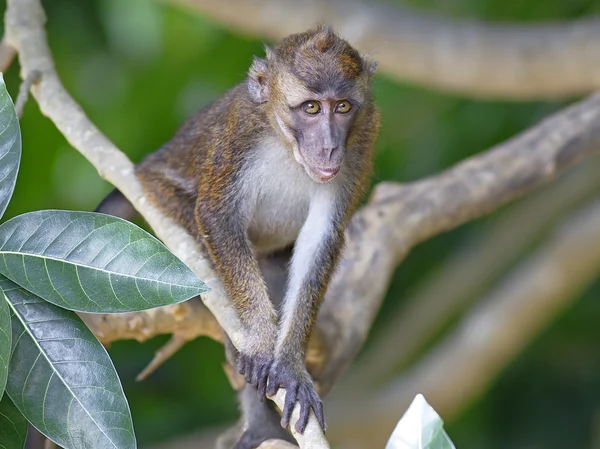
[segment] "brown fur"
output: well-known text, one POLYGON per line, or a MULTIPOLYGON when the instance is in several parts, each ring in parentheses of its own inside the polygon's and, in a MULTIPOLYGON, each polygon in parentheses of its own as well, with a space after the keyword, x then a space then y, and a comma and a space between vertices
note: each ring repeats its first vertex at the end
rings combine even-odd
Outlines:
MULTIPOLYGON (((272 50, 267 48, 267 60, 256 58, 250 70, 248 79, 190 118, 169 142, 138 165, 136 171, 151 202, 182 225, 204 245, 249 335, 240 351, 241 369, 247 380, 264 393, 268 373, 271 389, 298 381, 298 399, 302 405, 300 431, 304 427, 311 406, 318 414, 319 403, 303 364, 304 354, 319 306, 342 250, 344 228, 368 186, 372 168, 372 153, 379 126, 379 114, 371 99, 370 83, 376 64, 363 57, 328 27, 320 26, 306 32, 288 37, 272 50), (344 143, 342 169, 334 180, 337 190, 332 222, 302 282, 302 286, 292 308, 291 327, 284 330, 283 319, 278 330, 278 316, 271 302, 257 262, 258 249, 248 235, 248 221, 242 217, 251 205, 246 204, 248 195, 243 186, 262 167, 256 161, 267 142, 278 142, 289 155, 284 157, 293 165, 298 151, 298 137, 296 103, 312 98, 322 99, 324 106, 343 99, 353 99, 357 107, 348 118, 335 115, 336 125, 348 132, 344 143)), ((291 410, 286 406, 283 423, 287 424, 291 410)), ((305 154, 308 164, 319 164, 317 156, 312 159, 305 154)), ((320 189, 306 176, 305 182, 312 189, 320 189)))

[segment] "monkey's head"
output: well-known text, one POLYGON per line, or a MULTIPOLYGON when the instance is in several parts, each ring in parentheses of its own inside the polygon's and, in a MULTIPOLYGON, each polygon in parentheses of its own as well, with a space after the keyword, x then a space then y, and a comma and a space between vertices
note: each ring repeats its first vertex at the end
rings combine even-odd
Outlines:
POLYGON ((353 126, 364 105, 371 101, 370 84, 377 66, 376 62, 362 56, 344 40, 337 36, 329 26, 318 26, 306 32, 289 36, 273 49, 266 47, 266 59, 255 58, 249 72, 248 88, 253 101, 264 104, 272 125, 290 149, 295 159, 312 179, 320 183, 329 182, 343 169, 348 150, 347 143, 353 132, 353 126))

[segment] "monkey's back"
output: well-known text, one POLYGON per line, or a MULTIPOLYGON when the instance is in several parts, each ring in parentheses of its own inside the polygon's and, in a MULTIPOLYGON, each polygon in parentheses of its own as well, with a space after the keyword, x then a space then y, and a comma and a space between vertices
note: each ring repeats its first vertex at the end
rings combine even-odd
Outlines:
POLYGON ((253 148, 255 140, 261 137, 255 133, 244 133, 245 129, 260 129, 268 126, 264 114, 252 113, 246 82, 242 82, 194 114, 181 126, 173 137, 156 151, 148 155, 137 165, 135 170, 149 200, 161 210, 184 226, 193 235, 198 237, 198 228, 193 214, 202 179, 215 178, 214 172, 209 176, 203 176, 204 173, 217 170, 226 171, 226 165, 240 164, 247 155, 243 153, 253 148), (251 127, 239 125, 245 120, 254 122, 251 127), (236 154, 226 154, 233 148, 237 148, 236 154))

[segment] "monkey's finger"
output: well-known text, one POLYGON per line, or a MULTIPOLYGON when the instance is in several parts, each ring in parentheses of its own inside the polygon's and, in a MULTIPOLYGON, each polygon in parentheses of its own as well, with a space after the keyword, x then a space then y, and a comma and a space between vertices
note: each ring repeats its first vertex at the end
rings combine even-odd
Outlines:
POLYGON ((247 359, 241 354, 239 354, 236 365, 238 372, 243 375, 246 376, 247 372, 247 359))
POLYGON ((273 396, 276 394, 280 384, 277 379, 277 375, 270 375, 268 383, 266 393, 267 396, 273 396))
POLYGON ((260 401, 263 402, 265 398, 267 385, 269 366, 265 365, 263 365, 259 376, 257 389, 260 401))
POLYGON ((251 378, 251 367, 249 367, 247 363, 244 363, 243 367, 244 368, 240 370, 240 373, 243 375, 246 382, 247 383, 251 385, 252 385, 251 378))
POLYGON ((283 428, 287 428, 289 424, 291 417, 296 401, 297 396, 298 384, 294 383, 290 387, 286 388, 286 394, 284 407, 283 414, 281 421, 281 425, 283 428))
POLYGON ((257 388, 258 384, 258 381, 260 366, 257 362, 253 363, 250 370, 249 377, 250 378, 249 382, 253 387, 257 388))
POLYGON ((308 423, 309 417, 310 415, 311 405, 310 401, 305 392, 301 392, 299 395, 299 402, 301 405, 300 415, 298 420, 295 426, 297 432, 303 434, 305 430, 308 423))
POLYGON ((327 430, 326 429, 326 423, 324 417, 323 406, 322 402, 319 400, 313 408, 315 415, 323 431, 327 430))

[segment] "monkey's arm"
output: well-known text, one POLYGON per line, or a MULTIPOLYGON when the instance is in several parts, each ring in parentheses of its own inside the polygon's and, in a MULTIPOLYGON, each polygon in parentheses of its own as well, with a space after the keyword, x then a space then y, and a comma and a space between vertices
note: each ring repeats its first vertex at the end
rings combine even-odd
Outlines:
POLYGON ((325 429, 322 404, 314 388, 312 380, 305 367, 305 353, 309 337, 314 326, 318 310, 326 288, 342 249, 344 236, 342 221, 330 207, 323 203, 312 206, 306 223, 303 227, 296 242, 291 264, 289 284, 285 299, 279 330, 274 363, 269 374, 269 383, 267 394, 274 395, 279 387, 286 389, 286 396, 281 425, 287 428, 295 403, 299 402, 301 406, 300 418, 296 424, 296 430, 303 434, 308 422, 311 407, 321 425, 325 429))
POLYGON ((237 348, 239 352, 237 368, 249 384, 253 385, 264 397, 268 370, 273 360, 277 331, 277 314, 268 296, 267 287, 261 275, 257 261, 252 251, 244 224, 245 220, 240 215, 240 209, 230 204, 217 206, 211 205, 209 200, 198 200, 195 212, 196 220, 215 269, 247 332, 243 347, 237 348))

